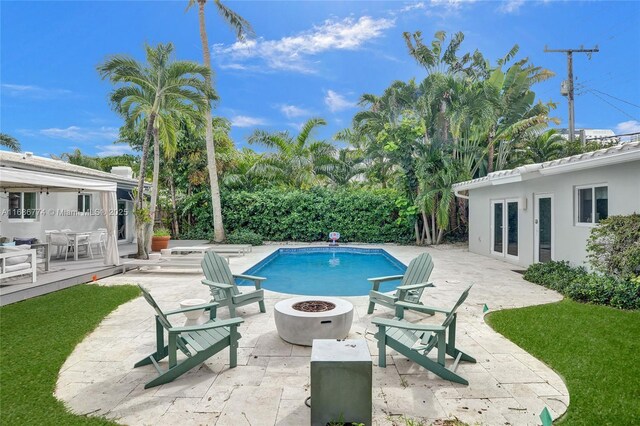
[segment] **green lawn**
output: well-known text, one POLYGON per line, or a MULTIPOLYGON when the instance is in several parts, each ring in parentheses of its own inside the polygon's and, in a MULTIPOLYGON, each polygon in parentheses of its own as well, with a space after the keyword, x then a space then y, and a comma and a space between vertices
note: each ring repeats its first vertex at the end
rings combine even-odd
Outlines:
POLYGON ((139 288, 132 286, 101 287, 94 285, 81 285, 0 308, 0 425, 74 425, 78 424, 103 425, 115 424, 104 419, 79 416, 68 413, 62 404, 53 395, 59 370, 76 345, 100 323, 103 318, 121 304, 136 297, 139 293, 139 288))
POLYGON ((640 311, 623 311, 607 307, 583 304, 566 299, 559 303, 495 312, 487 316, 487 322, 496 330, 553 368, 565 379, 570 395, 570 407, 559 423, 569 425, 640 425, 640 311))

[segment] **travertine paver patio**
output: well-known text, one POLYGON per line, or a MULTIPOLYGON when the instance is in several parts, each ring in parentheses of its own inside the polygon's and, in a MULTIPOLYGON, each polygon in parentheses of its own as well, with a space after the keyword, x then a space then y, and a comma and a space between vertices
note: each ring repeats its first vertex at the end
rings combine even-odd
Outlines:
MULTIPOLYGON (((273 305, 289 295, 266 291, 267 314, 260 314, 256 305, 238 309, 245 321, 242 325, 238 368, 228 369, 228 349, 171 383, 147 390, 142 386, 156 374, 152 366, 133 369, 134 362, 153 351, 155 341, 153 311, 142 298, 123 304, 80 344, 62 367, 55 394, 75 413, 105 416, 124 424, 309 425, 310 411, 303 402, 309 394, 309 365, 311 349, 286 343, 278 337, 273 317, 273 305)), ((366 314, 368 297, 348 297, 354 305, 354 321, 349 338, 367 340, 374 360, 374 425, 404 424, 401 415, 427 422, 454 417, 471 424, 504 425, 540 424, 538 415, 546 405, 554 418, 565 412, 569 402, 568 391, 560 377, 545 365, 491 329, 483 320, 482 308, 485 303, 493 310, 554 302, 562 299, 558 293, 524 281, 513 265, 473 254, 460 247, 427 248, 434 258, 435 268, 431 277, 437 287, 424 293, 423 300, 427 305, 451 306, 468 283, 475 283, 469 298, 458 313, 458 344, 479 361, 475 364, 461 363, 457 370, 471 383, 465 386, 443 380, 393 352, 388 356, 386 369, 378 368, 372 316, 393 317, 393 311, 378 306, 373 316, 366 314)), ((178 301, 187 298, 208 298, 208 289, 201 285, 199 274, 132 272, 100 281, 101 286, 135 282, 145 285, 164 309, 178 308, 178 301)), ((238 274, 277 249, 276 245, 257 247, 248 255, 231 259, 231 269, 238 274)), ((377 246, 385 249, 406 264, 425 248, 391 245, 377 246)), ((442 319, 410 314, 406 317, 412 321, 435 322, 442 319)), ((220 317, 228 317, 227 309, 221 309, 220 317)))

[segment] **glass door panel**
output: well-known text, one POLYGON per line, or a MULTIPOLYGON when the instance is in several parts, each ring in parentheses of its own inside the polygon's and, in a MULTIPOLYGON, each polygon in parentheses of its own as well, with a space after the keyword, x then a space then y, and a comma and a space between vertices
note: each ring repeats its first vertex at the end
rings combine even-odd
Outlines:
POLYGON ((518 204, 517 200, 512 202, 507 202, 507 254, 513 256, 518 256, 518 204))
POLYGON ((552 208, 552 199, 550 196, 537 197, 536 214, 535 220, 537 233, 536 238, 537 245, 536 250, 537 257, 536 261, 544 263, 552 260, 552 237, 553 233, 552 208))
POLYGON ((493 205, 493 251, 499 253, 503 253, 503 222, 504 224, 503 212, 504 202, 494 202, 493 205))

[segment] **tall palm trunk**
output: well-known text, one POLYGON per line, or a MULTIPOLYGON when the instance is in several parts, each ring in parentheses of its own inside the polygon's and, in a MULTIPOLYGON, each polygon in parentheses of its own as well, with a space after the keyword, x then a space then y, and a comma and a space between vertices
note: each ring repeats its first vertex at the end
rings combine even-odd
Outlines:
POLYGON ((152 230, 155 222, 155 218, 159 188, 160 148, 158 130, 155 126, 153 132, 154 145, 153 152, 153 172, 150 205, 150 222, 146 225, 147 241, 147 253, 151 253, 152 230))
POLYGON ((175 183, 174 181, 173 172, 171 172, 169 178, 169 184, 171 200, 172 208, 172 228, 173 234, 175 238, 179 238, 179 225, 177 209, 177 204, 175 183))
POLYGON ((148 124, 143 142, 137 191, 138 191, 137 198, 136 207, 139 213, 136 216, 136 235, 138 252, 137 253, 138 258, 144 259, 148 258, 147 242, 147 231, 146 227, 148 216, 145 218, 144 209, 144 188, 145 172, 147 164, 147 159, 150 141, 151 139, 156 113, 152 112, 149 116, 148 120, 148 124))
POLYGON ((495 147, 495 130, 492 128, 489 133, 488 138, 488 160, 487 173, 489 173, 493 172, 494 165, 495 147))
MULTIPOLYGON (((220 242, 224 241, 225 237, 221 207, 220 194, 214 145, 211 113, 210 109, 205 112, 206 116, 206 137, 207 159, 207 165, 209 174, 212 202, 214 233, 214 242, 220 242)), ((199 23, 203 55, 204 65, 211 70, 211 63, 209 46, 205 20, 205 9, 206 0, 198 0, 199 8, 199 23)), ((207 76, 206 81, 209 86, 212 86, 211 76, 207 76)))
POLYGON ((425 241, 427 245, 431 245, 432 243, 430 228, 429 226, 428 219, 426 212, 423 209, 421 212, 424 224, 424 229, 423 229, 426 241, 425 241))

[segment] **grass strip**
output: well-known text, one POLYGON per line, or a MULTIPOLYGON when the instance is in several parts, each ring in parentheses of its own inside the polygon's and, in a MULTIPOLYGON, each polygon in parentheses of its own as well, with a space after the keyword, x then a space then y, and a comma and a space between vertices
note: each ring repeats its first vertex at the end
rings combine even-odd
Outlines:
POLYGON ((640 311, 625 311, 603 306, 584 304, 566 299, 558 303, 500 311, 489 314, 485 319, 494 329, 551 367, 564 378, 570 394, 570 405, 566 414, 558 423, 564 425, 625 425, 640 424, 640 363, 638 359, 640 352, 640 311))
POLYGON ((108 287, 87 284, 73 287, 0 308, 0 424, 7 425, 111 425, 116 424, 105 419, 75 415, 68 412, 62 403, 53 396, 59 370, 78 343, 99 324, 102 319, 120 305, 138 296, 139 289, 131 285, 108 287))

